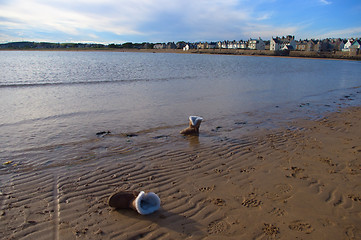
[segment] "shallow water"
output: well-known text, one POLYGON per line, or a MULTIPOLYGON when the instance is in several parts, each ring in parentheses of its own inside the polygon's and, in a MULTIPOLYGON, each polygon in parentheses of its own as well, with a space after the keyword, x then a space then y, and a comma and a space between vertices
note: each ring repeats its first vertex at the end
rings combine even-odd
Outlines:
POLYGON ((178 131, 187 125, 189 115, 201 115, 205 120, 201 127, 204 138, 213 139, 219 138, 218 130, 259 126, 267 126, 296 117, 308 115, 316 117, 327 111, 332 111, 339 106, 360 105, 361 62, 312 59, 212 55, 103 52, 3 51, 0 55, 0 156, 3 161, 13 160, 22 163, 46 165, 61 162, 71 163, 75 159, 93 159, 112 148, 114 154, 159 143, 179 141, 178 131), (108 136, 96 136, 100 131, 111 131, 108 136), (95 152, 96 156, 88 154, 90 150, 95 152), (133 137, 125 135, 133 132, 133 137))

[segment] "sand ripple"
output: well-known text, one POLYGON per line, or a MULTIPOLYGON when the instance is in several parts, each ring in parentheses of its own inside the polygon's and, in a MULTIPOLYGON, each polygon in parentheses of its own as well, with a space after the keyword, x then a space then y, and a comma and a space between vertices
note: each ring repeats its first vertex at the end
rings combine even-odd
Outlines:
POLYGON ((78 164, 53 165, 47 168, 25 168, 21 171, 2 170, 0 200, 0 235, 9 239, 231 239, 359 239, 361 213, 360 158, 361 108, 350 108, 341 113, 335 113, 317 121, 299 121, 291 123, 289 127, 271 131, 261 130, 251 135, 237 137, 231 132, 223 141, 207 141, 202 143, 201 135, 198 144, 188 144, 189 139, 183 137, 169 143, 136 145, 132 147, 114 146, 106 153, 102 151, 105 141, 91 144, 89 159, 78 164), (162 201, 160 210, 148 216, 142 216, 131 210, 113 210, 106 205, 108 195, 119 190, 143 190, 156 192, 162 201), (346 117, 348 124, 343 123, 346 117))

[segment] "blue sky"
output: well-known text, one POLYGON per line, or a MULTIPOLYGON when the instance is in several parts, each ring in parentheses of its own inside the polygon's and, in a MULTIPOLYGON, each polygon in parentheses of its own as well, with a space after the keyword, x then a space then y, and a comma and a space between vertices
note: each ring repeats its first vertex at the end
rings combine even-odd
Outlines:
POLYGON ((357 38, 361 37, 361 0, 215 0, 53 0, 0 0, 0 43, 15 41, 83 42, 112 43, 138 42, 199 41, 237 40, 262 37, 260 38, 268 40, 273 36, 293 35, 298 39, 321 39, 330 37, 357 38))

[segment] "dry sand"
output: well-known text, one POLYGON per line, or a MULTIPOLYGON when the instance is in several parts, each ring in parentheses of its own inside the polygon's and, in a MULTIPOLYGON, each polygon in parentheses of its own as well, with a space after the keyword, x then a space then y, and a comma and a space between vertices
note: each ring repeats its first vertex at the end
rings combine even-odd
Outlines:
POLYGON ((186 138, 190 145, 164 144, 135 151, 120 148, 115 150, 111 158, 106 156, 83 164, 34 171, 30 169, 2 175, 0 198, 0 239, 213 239, 361 239, 361 107, 353 107, 329 115, 318 121, 298 120, 290 123, 282 129, 272 130, 261 130, 248 136, 238 135, 236 131, 230 134, 228 139, 217 143, 201 144, 202 140, 195 137, 186 138), (142 216, 131 210, 114 210, 106 205, 107 196, 120 189, 154 191, 162 199, 161 209, 154 214, 142 216))

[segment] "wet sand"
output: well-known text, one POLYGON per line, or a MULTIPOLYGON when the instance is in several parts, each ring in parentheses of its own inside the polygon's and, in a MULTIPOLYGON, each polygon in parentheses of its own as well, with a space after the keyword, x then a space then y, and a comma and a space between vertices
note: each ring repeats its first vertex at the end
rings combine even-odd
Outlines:
MULTIPOLYGON (((290 122, 281 128, 271 130, 261 129, 245 136, 233 131, 223 133, 228 137, 202 145, 202 136, 184 138, 188 144, 166 143, 131 151, 124 149, 113 149, 116 155, 99 157, 81 164, 47 168, 36 170, 11 171, 13 163, 3 163, 1 179, 0 200, 0 239, 276 239, 361 239, 361 107, 350 107, 315 121, 301 119, 290 122), (114 210, 106 205, 108 196, 118 190, 143 190, 157 193, 162 202, 160 211, 143 217, 132 210, 114 210)), ((103 145, 100 139, 98 145, 103 145)))

